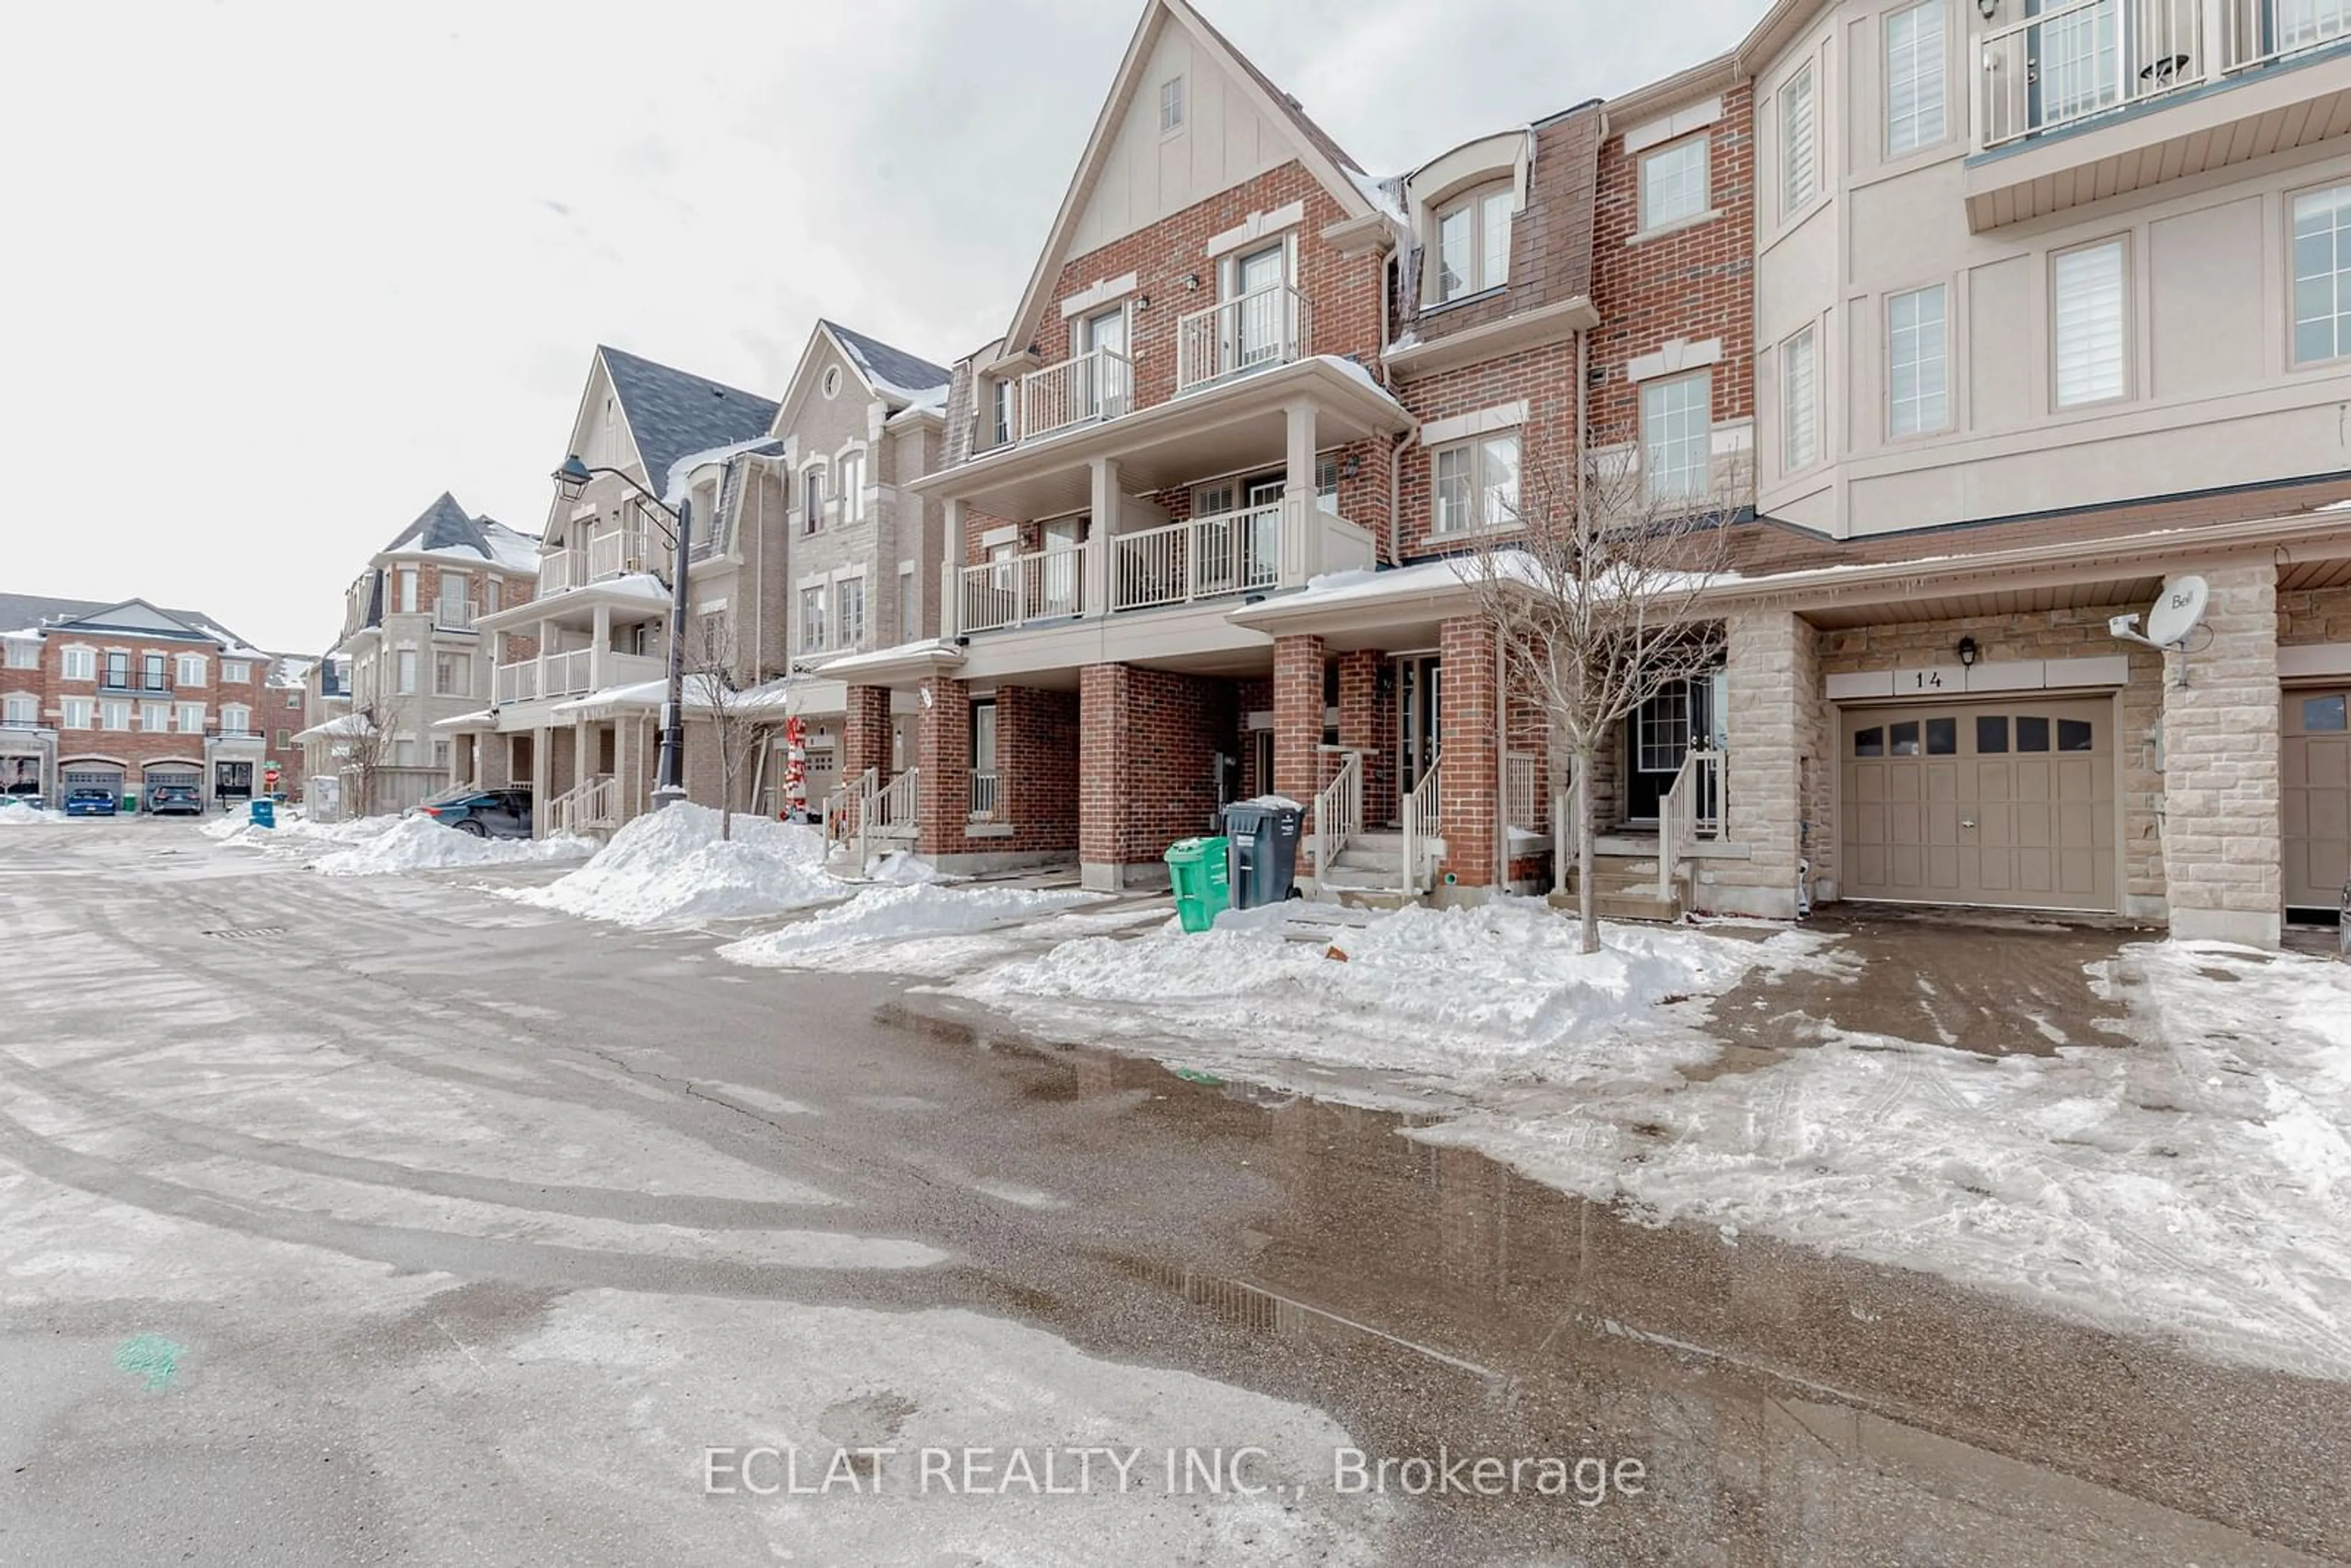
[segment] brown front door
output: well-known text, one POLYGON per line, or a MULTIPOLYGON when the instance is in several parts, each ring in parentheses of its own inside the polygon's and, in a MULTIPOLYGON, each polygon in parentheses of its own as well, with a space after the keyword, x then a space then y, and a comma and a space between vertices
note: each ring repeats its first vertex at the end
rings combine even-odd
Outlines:
POLYGON ((2283 889, 2286 907, 2325 912, 2339 909, 2346 881, 2351 881, 2351 688, 2284 693, 2282 727, 2283 889))
POLYGON ((1843 890, 1851 898, 2099 911, 2116 908, 2114 704, 2107 701, 2044 701, 2022 698, 1996 703, 1846 711, 1841 716, 1843 890))

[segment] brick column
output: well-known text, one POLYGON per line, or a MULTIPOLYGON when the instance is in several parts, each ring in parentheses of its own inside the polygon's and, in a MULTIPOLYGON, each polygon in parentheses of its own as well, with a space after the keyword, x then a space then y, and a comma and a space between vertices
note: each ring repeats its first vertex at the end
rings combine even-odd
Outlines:
POLYGON ((917 811, 918 852, 927 857, 963 852, 965 846, 964 829, 969 814, 970 727, 969 703, 966 683, 947 677, 934 676, 923 682, 919 725, 923 764, 917 811))
POLYGON ((1499 751, 1501 721, 1495 640, 1490 627, 1479 618, 1465 617, 1445 621, 1441 629, 1442 690, 1439 813, 1447 852, 1442 868, 1458 887, 1490 888, 1495 882, 1500 810, 1499 751))
POLYGON ((842 782, 852 782, 869 768, 879 769, 879 777, 886 782, 893 776, 891 694, 888 688, 877 686, 850 686, 846 693, 846 711, 842 729, 842 782))
POLYGON ((1384 716, 1377 684, 1385 657, 1374 649, 1341 653, 1338 657, 1339 716, 1339 744, 1362 752, 1364 821, 1368 827, 1384 823, 1394 816, 1396 808, 1394 782, 1395 727, 1392 714, 1384 716))
POLYGON ((2275 567, 2265 559, 2207 570, 2212 598, 2203 622, 2211 638, 2191 653, 2167 654, 2163 712, 2164 866, 2171 931, 2176 938, 2221 940, 2273 947, 2281 942, 2283 901, 2280 710, 2275 567))
POLYGON ((1748 850, 1750 858, 1708 862, 1692 886, 1694 906, 1704 910, 1783 919, 1794 918, 1807 767, 1822 765, 1806 717, 1822 699, 1814 639, 1810 624, 1787 611, 1733 614, 1725 623, 1728 705, 1724 793, 1729 841, 1748 850))
POLYGON ((1275 639, 1273 692, 1275 792, 1290 797, 1310 809, 1322 782, 1318 750, 1323 732, 1324 649, 1321 637, 1297 634, 1275 639))
POLYGON ((1133 670, 1121 664, 1086 665, 1081 673, 1080 708, 1079 841, 1081 885, 1089 889, 1115 892, 1122 887, 1129 747, 1133 725, 1131 700, 1133 670))

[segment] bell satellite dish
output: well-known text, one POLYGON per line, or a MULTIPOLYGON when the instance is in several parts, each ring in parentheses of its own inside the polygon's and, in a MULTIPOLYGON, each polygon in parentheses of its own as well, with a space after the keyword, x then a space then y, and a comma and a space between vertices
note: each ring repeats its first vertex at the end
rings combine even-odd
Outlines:
POLYGON ((2146 617, 2146 632, 2142 634, 2137 628, 2140 616, 2135 613, 2110 619, 2109 634, 2158 648, 2179 648, 2200 622, 2209 606, 2210 588, 2204 577, 2189 574, 2168 581, 2146 617))

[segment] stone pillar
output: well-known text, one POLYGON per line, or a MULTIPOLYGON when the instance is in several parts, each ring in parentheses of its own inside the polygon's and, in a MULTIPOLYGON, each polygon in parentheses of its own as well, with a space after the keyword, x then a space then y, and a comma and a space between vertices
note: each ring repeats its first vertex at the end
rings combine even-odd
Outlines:
POLYGON ((1133 721, 1130 704, 1132 669, 1119 663, 1086 665, 1081 673, 1080 714, 1079 840, 1081 885, 1090 890, 1116 892, 1123 885, 1125 793, 1131 783, 1127 776, 1126 758, 1133 721))
POLYGON ((966 849, 965 827, 969 819, 970 710, 967 688, 963 681, 935 675, 923 682, 919 726, 923 763, 917 812, 918 852, 926 857, 960 853, 966 849))
POLYGON ((2171 933, 2178 939, 2220 940, 2275 948, 2282 939, 2283 903, 2280 710, 2275 567, 2266 559, 2206 570, 2212 596, 2194 653, 2167 654, 2162 720, 2164 863, 2171 933))
POLYGON ((1728 706, 1724 793, 1728 840, 1748 851, 1748 858, 1705 862, 1692 883, 1694 907, 1713 912, 1792 920, 1796 914, 1807 768, 1825 765, 1807 718, 1823 698, 1812 626, 1788 611, 1760 611, 1731 615, 1725 624, 1728 706))
POLYGON ((1289 797, 1310 808, 1322 783, 1319 748, 1324 730, 1324 649, 1321 637, 1294 634, 1275 639, 1273 692, 1274 737, 1274 792, 1289 797))
POLYGON ((1397 809, 1395 790, 1395 727, 1392 713, 1384 719, 1378 683, 1386 659, 1378 650, 1363 650, 1338 654, 1339 745, 1361 752, 1364 823, 1371 828, 1392 820, 1397 809))
POLYGON ((886 783, 893 775, 891 704, 891 692, 887 687, 852 685, 846 690, 846 713, 843 720, 841 780, 845 784, 853 783, 868 768, 877 768, 879 778, 886 783))
MULTIPOLYGON (((1455 888, 1492 889, 1498 879, 1501 809, 1499 747, 1502 719, 1496 639, 1490 626, 1481 617, 1449 618, 1441 626, 1440 649, 1442 676, 1439 813, 1447 852, 1440 872, 1450 875, 1455 888)), ((1435 894, 1441 902, 1447 895, 1442 883, 1435 894)))

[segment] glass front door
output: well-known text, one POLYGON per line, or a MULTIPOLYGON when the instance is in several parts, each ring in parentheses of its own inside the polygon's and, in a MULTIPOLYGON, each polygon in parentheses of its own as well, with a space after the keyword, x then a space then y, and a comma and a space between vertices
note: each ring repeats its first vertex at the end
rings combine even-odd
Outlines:
POLYGON ((1083 409, 1090 417, 1114 419, 1126 412, 1130 392, 1128 361, 1128 331, 1125 309, 1122 307, 1093 316, 1085 321, 1083 350, 1093 356, 1086 371, 1091 383, 1082 390, 1083 409))
MULTIPOLYGON (((1693 744, 1719 751, 1724 747, 1727 706, 1724 700, 1726 674, 1719 671, 1675 685, 1649 698, 1627 721, 1625 818, 1628 823, 1656 823, 1664 795, 1671 788, 1693 744)), ((1699 816, 1710 820, 1714 814, 1714 802, 1701 802, 1699 816)))
POLYGON ((1279 288, 1286 277, 1286 246, 1277 244, 1240 258, 1234 269, 1236 304, 1232 308, 1238 319, 1233 328, 1236 355, 1231 370, 1244 371, 1282 360, 1287 335, 1288 297, 1279 288))
POLYGON ((1406 655, 1398 660, 1402 732, 1399 757, 1400 789, 1408 794, 1438 766, 1442 738, 1442 674, 1440 658, 1433 655, 1406 655))

